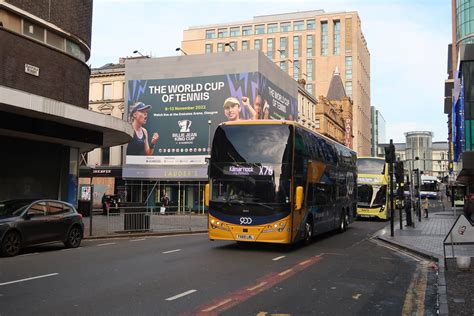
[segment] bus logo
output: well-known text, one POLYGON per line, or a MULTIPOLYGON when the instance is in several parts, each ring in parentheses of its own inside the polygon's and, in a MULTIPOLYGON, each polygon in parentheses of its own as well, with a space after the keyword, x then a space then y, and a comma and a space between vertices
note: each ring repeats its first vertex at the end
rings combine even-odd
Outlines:
POLYGON ((241 217, 240 220, 240 224, 243 225, 250 225, 252 222, 252 218, 248 217, 241 217))

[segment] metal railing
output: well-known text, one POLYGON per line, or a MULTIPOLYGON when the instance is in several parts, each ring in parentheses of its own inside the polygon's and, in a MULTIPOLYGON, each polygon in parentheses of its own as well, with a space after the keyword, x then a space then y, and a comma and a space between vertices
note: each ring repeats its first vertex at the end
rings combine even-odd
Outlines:
POLYGON ((134 207, 120 207, 110 208, 106 215, 106 233, 109 234, 125 232, 187 232, 207 230, 207 214, 196 214, 190 210, 178 212, 178 207, 167 207, 163 209, 159 207, 144 207, 140 208, 134 207))

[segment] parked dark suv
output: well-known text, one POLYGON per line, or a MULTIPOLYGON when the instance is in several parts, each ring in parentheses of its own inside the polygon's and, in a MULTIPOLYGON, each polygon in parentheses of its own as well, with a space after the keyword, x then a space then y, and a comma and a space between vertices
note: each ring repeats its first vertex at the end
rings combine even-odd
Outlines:
POLYGON ((13 256, 17 255, 22 247, 44 243, 57 242, 63 242, 66 247, 71 248, 79 247, 83 236, 84 225, 83 227, 82 217, 71 204, 62 201, 41 199, 19 199, 13 200, 0 201, 0 254, 4 256, 13 256))

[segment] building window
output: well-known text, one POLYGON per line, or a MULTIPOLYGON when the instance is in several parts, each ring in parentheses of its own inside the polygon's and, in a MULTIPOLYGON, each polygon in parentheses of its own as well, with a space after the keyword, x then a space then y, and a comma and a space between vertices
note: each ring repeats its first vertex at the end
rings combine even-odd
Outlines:
POLYGON ((206 39, 212 39, 216 38, 216 31, 214 30, 206 30, 206 39))
POLYGON ((30 37, 42 42, 46 41, 45 40, 45 29, 42 27, 27 20, 23 20, 23 34, 30 37))
POLYGON ((103 84, 103 100, 111 100, 112 98, 112 84, 103 84))
POLYGON ((300 57, 300 36, 294 36, 293 39, 293 57, 296 58, 300 57))
POLYGON ((212 44, 206 44, 205 46, 205 50, 206 54, 212 53, 212 44))
POLYGON ((253 34, 252 30, 252 26, 243 26, 242 29, 242 35, 244 36, 248 36, 253 34))
POLYGON ((265 25, 261 24, 263 25, 256 25, 255 28, 255 33, 256 35, 261 34, 265 34, 265 25))
POLYGON ((224 50, 224 43, 218 43, 217 46, 217 52, 223 52, 224 50))
POLYGON ((62 37, 52 32, 48 31, 47 30, 46 37, 47 37, 46 40, 47 44, 48 44, 59 49, 64 51, 65 49, 65 39, 62 37))
POLYGON ((307 42, 306 40, 307 49, 306 53, 307 57, 313 57, 314 41, 314 36, 312 35, 307 35, 307 42))
POLYGON ((313 60, 311 59, 307 59, 306 64, 306 76, 308 81, 313 81, 313 60))
POLYGON ((84 153, 80 153, 80 166, 87 166, 88 162, 88 153, 86 152, 84 153))
POLYGON ((280 23, 280 31, 283 32, 290 32, 291 30, 291 23, 289 22, 282 22, 284 23, 280 23))
POLYGON ((336 20, 335 19, 333 26, 333 41, 334 45, 333 52, 334 55, 339 55, 340 53, 340 44, 341 46, 340 39, 340 21, 336 20))
POLYGON ((293 63, 293 76, 294 80, 298 80, 299 78, 299 70, 300 70, 299 66, 299 62, 298 60, 294 60, 293 63))
POLYGON ((220 28, 222 29, 218 29, 218 36, 219 38, 223 38, 228 36, 228 29, 226 28, 220 28))
POLYGON ((237 42, 235 41, 231 41, 230 43, 229 41, 230 51, 237 51, 237 42))
POLYGON ((316 129, 320 129, 320 119, 315 119, 315 127, 316 129))
POLYGON ((102 148, 101 153, 101 164, 102 166, 106 166, 110 165, 110 147, 104 147, 106 148, 102 148))
POLYGON ((268 38, 267 41, 267 57, 269 57, 271 59, 275 58, 274 57, 274 39, 272 38, 268 38))
POLYGON ((243 42, 242 40, 242 50, 248 50, 249 48, 249 42, 248 40, 244 40, 243 42))
POLYGON ((286 54, 288 47, 287 49, 288 43, 288 38, 286 37, 281 37, 280 40, 280 46, 279 50, 280 54, 280 58, 286 58, 287 56, 287 52, 286 54))
POLYGON ((345 85, 346 94, 350 97, 352 97, 352 81, 346 81, 346 87, 345 85))
POLYGON ((295 21, 293 24, 293 30, 295 31, 304 30, 304 21, 295 21))
POLYGON ((352 18, 346 18, 345 21, 345 49, 346 53, 350 53, 352 48, 352 18))
POLYGON ((84 53, 77 44, 67 39, 66 42, 66 52, 81 60, 81 61, 85 61, 85 55, 84 53))
POLYGON ((257 50, 261 50, 261 39, 258 39, 254 40, 254 49, 257 50))
POLYGON ((230 35, 231 37, 235 37, 240 36, 240 27, 231 27, 230 30, 230 35))
POLYGON ((274 33, 278 32, 278 23, 272 23, 267 25, 267 33, 274 33))
POLYGON ((346 56, 345 59, 345 79, 352 79, 352 56, 346 56))
POLYGON ((328 54, 328 25, 327 21, 323 21, 322 23, 321 21, 321 55, 323 56, 327 56, 328 54))
POLYGON ((312 30, 315 29, 315 20, 313 19, 309 20, 307 20, 307 28, 308 30, 312 30))
POLYGON ((284 71, 285 72, 287 72, 286 65, 286 61, 280 61, 279 63, 280 69, 284 71))
POLYGON ((306 89, 309 93, 313 94, 313 84, 306 84, 306 89))

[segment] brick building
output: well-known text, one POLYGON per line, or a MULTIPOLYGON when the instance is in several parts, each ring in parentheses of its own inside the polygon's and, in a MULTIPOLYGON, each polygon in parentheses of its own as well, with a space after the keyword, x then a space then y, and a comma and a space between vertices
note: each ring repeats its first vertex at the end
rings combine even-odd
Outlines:
POLYGON ((0 0, 0 145, 4 154, 0 155, 0 199, 31 197, 55 198, 77 203, 77 183, 79 159, 80 153, 96 148, 122 144, 130 140, 132 133, 130 126, 121 120, 113 117, 89 111, 89 81, 90 69, 86 62, 90 56, 92 13, 92 0, 66 0, 62 1, 40 0, 0 0))

